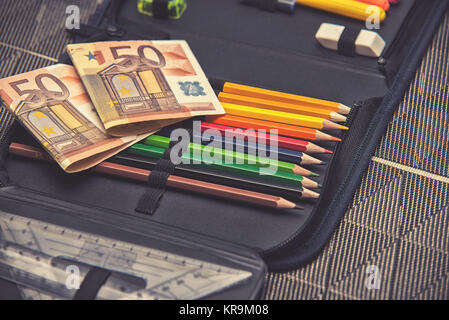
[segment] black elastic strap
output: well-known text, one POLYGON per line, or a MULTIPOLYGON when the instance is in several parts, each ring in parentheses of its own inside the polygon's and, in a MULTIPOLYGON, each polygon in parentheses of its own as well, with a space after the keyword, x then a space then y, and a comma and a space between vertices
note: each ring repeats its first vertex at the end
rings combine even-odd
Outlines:
POLYGON ((176 166, 170 160, 170 153, 173 147, 178 141, 170 141, 169 147, 165 150, 162 158, 158 160, 155 166, 151 172, 148 179, 148 185, 149 187, 141 197, 134 211, 145 214, 153 215, 159 206, 160 201, 165 193, 167 181, 170 175, 174 173, 176 166))
POLYGON ((169 13, 168 4, 169 0, 154 0, 153 3, 153 15, 155 18, 168 19, 169 17, 169 13))
POLYGON ((263 10, 270 11, 276 11, 277 9, 277 0, 240 0, 240 3, 252 6, 258 7, 263 10))
POLYGON ((135 209, 135 211, 144 214, 153 215, 159 206, 160 201, 162 197, 165 192, 166 183, 170 174, 166 172, 160 171, 152 170, 148 180, 149 187, 142 196, 141 196, 135 209))
POLYGON ((91 300, 95 299, 98 293, 101 288, 105 283, 111 274, 111 271, 102 268, 96 267, 92 267, 87 274, 84 279, 80 287, 74 296, 73 300, 91 300))
POLYGON ((358 36, 361 30, 362 29, 356 29, 348 27, 345 27, 345 28, 342 33, 338 42, 338 50, 337 50, 340 55, 349 56, 355 56, 355 47, 356 49, 355 43, 358 36))

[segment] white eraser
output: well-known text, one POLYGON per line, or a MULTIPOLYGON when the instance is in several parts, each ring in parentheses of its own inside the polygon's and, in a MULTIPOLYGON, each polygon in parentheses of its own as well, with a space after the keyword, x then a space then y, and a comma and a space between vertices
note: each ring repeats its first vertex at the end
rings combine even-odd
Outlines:
MULTIPOLYGON (((375 57, 376 58, 380 56, 384 49, 386 44, 384 40, 380 36, 377 32, 366 30, 361 30, 356 39, 355 44, 355 53, 359 55, 371 57, 375 57)), ((338 50, 338 43, 343 32, 345 28, 344 26, 327 23, 322 23, 315 36, 318 42, 324 47, 331 50, 338 50)))

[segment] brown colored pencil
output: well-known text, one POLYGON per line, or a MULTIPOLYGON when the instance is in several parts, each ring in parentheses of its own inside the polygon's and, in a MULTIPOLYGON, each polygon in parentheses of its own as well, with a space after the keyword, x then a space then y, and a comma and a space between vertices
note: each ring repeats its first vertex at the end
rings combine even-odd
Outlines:
MULTIPOLYGON (((203 181, 170 175, 167 181, 167 187, 178 189, 191 191, 199 193, 252 204, 279 209, 301 209, 303 208, 292 202, 280 197, 257 192, 250 191, 242 189, 220 185, 203 181)), ((110 175, 143 182, 147 182, 152 171, 104 161, 91 169, 95 172, 110 175)), ((12 143, 9 148, 9 152, 12 154, 39 160, 53 161, 48 154, 34 147, 16 143, 12 143)))

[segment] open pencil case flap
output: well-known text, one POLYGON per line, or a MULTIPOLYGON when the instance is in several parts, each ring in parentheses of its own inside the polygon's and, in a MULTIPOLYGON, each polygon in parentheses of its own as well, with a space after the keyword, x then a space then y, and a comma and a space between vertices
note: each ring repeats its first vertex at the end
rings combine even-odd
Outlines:
MULTIPOLYGON (((324 187, 319 202, 305 202, 303 212, 281 212, 174 190, 167 190, 155 215, 140 217, 145 221, 171 226, 246 246, 257 251, 272 271, 284 271, 299 267, 317 256, 330 238, 349 204, 376 147, 403 95, 448 5, 448 1, 433 0, 425 1, 402 1, 400 6, 392 9, 391 13, 380 32, 390 45, 381 67, 376 59, 344 57, 320 47, 314 40, 314 35, 322 21, 361 27, 359 22, 303 7, 292 15, 266 12, 239 4, 238 1, 202 0, 189 1, 187 10, 181 19, 172 21, 155 19, 140 15, 133 1, 112 1, 104 0, 89 23, 90 28, 82 29, 75 41, 80 42, 112 40, 161 39, 186 39, 208 77, 341 102, 354 107, 348 119, 349 131, 342 136, 343 142, 337 146, 330 144, 322 145, 334 151, 334 155, 322 157, 329 165, 317 169, 324 187)), ((135 214, 134 209, 145 188, 142 184, 86 173, 67 175, 50 164, 33 162, 16 157, 8 157, 5 168, 14 183, 51 194, 69 201, 108 208, 129 215, 135 214)), ((13 138, 31 144, 32 139, 19 128, 13 138)))
MULTIPOLYGON (((254 299, 259 297, 262 292, 266 267, 258 254, 248 248, 146 220, 139 214, 130 215, 120 212, 71 203, 31 190, 15 186, 7 186, 0 189, 0 241, 9 241, 27 248, 36 249, 46 254, 58 252, 57 257, 72 259, 75 266, 79 263, 86 263, 90 266, 110 272, 121 272, 145 281, 142 286, 129 292, 132 299, 139 299, 138 292, 145 289, 157 299, 178 299, 190 294, 189 290, 200 291, 215 286, 214 282, 223 281, 233 284, 203 297, 207 299, 254 299), (144 278, 139 272, 143 265, 154 278, 144 278), (198 288, 191 283, 195 277, 203 277, 198 288), (160 285, 156 285, 158 278, 165 279, 160 285), (60 240, 55 233, 70 240, 60 240), (156 258, 152 260, 144 260, 151 255, 156 258), (22 220, 26 223, 25 227, 19 224, 22 220)), ((0 272, 0 299, 26 299, 30 292, 22 289, 20 285, 22 277, 12 271, 15 280, 5 278, 2 268, 0 272)), ((84 280, 79 287, 79 291, 83 290, 81 299, 95 299, 96 278, 101 277, 101 273, 89 278, 85 276, 85 281, 91 281, 83 287, 84 280)), ((47 288, 38 291, 42 292, 56 293, 47 288)))

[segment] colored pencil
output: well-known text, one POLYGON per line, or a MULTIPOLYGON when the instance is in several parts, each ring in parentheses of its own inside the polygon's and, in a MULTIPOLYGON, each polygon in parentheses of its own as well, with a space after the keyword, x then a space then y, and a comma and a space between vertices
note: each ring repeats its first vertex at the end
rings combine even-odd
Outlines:
POLYGON ((260 130, 263 129, 268 131, 272 129, 278 130, 278 135, 286 136, 301 139, 315 141, 334 141, 339 142, 342 140, 315 129, 308 128, 285 124, 248 118, 229 115, 224 115, 222 116, 206 116, 206 121, 217 124, 234 127, 248 129, 260 130))
POLYGON ((215 88, 226 93, 236 94, 239 95, 282 102, 304 106, 321 108, 337 112, 343 114, 349 114, 351 109, 346 105, 336 102, 313 98, 292 94, 249 86, 229 82, 225 82, 222 87, 215 88))
POLYGON ((238 137, 250 137, 258 140, 261 139, 265 139, 268 145, 272 145, 273 143, 277 143, 279 147, 306 153, 323 153, 332 154, 332 151, 323 148, 312 143, 307 141, 280 136, 268 134, 263 134, 255 131, 249 130, 242 130, 237 128, 215 124, 205 122, 201 122, 201 132, 210 129, 219 131, 223 135, 232 135, 238 137))
POLYGON ((295 114, 258 108, 226 103, 221 103, 227 114, 238 116, 270 121, 293 125, 302 126, 315 129, 338 130, 348 130, 347 127, 334 123, 326 119, 321 118, 295 114))
MULTIPOLYGON (((282 161, 272 160, 270 159, 252 155, 233 151, 220 148, 213 148, 214 155, 219 154, 223 162, 226 158, 231 159, 236 163, 251 165, 259 167, 266 166, 268 163, 268 161, 273 161, 270 163, 276 163, 279 170, 285 172, 303 176, 310 175, 310 171, 303 168, 296 164, 282 161)), ((147 145, 167 149, 170 145, 170 138, 158 135, 152 135, 141 142, 147 145)), ((195 149, 200 152, 201 155, 207 146, 190 142, 189 147, 190 152, 194 152, 195 149)))
MULTIPOLYGON (((282 148, 278 148, 271 150, 270 146, 266 145, 262 146, 256 143, 249 142, 245 139, 228 139, 224 137, 220 137, 214 136, 213 139, 208 139, 205 135, 197 134, 192 135, 197 139, 201 139, 202 143, 212 142, 212 140, 221 144, 223 149, 227 146, 231 146, 236 149, 243 150, 244 153, 253 154, 253 155, 260 154, 261 151, 269 153, 271 158, 276 158, 281 161, 304 165, 320 165, 325 163, 318 159, 312 157, 302 152, 295 151, 282 148)), ((303 174, 306 176, 319 176, 311 172, 308 174, 303 174)))
MULTIPOLYGON (((340 15, 359 20, 365 21, 371 17, 372 13, 368 4, 357 1, 349 0, 296 0, 296 4, 311 7, 317 9, 334 13, 340 15)), ((381 22, 385 20, 386 14, 384 10, 379 7, 379 19, 381 22)))
POLYGON ((357 0, 357 1, 366 3, 367 4, 371 5, 375 5, 381 8, 385 11, 388 11, 390 8, 390 2, 387 0, 357 0))
MULTIPOLYGON (((292 202, 281 197, 237 188, 220 185, 203 181, 170 175, 167 181, 167 187, 209 195, 221 198, 234 200, 251 204, 280 209, 303 209, 301 207, 292 202)), ((91 169, 95 172, 120 177, 143 182, 147 182, 152 171, 109 162, 103 162, 91 169)), ((9 153, 39 160, 53 161, 47 153, 36 148, 16 143, 12 143, 9 149, 9 153)))
POLYGON ((283 102, 269 100, 233 94, 228 93, 220 92, 218 96, 219 101, 223 103, 227 103, 246 106, 270 110, 310 116, 322 118, 337 122, 344 122, 348 119, 346 117, 334 111, 329 110, 322 108, 317 107, 303 106, 296 104, 291 104, 283 102))
MULTIPOLYGON (((175 167, 174 175, 210 182, 253 191, 281 196, 290 200, 309 199, 315 199, 319 197, 319 194, 305 188, 294 186, 263 180, 254 179, 244 176, 216 170, 211 170, 198 166, 180 164, 175 167)), ((140 156, 123 152, 110 158, 111 163, 112 162, 139 168, 152 170, 159 159, 140 156)))
MULTIPOLYGON (((200 155, 199 157, 192 153, 186 153, 181 156, 182 163, 189 163, 193 165, 216 170, 224 171, 247 176, 263 180, 268 180, 295 186, 301 186, 307 188, 321 188, 320 184, 303 176, 293 174, 277 170, 279 171, 272 174, 261 174, 261 168, 243 164, 229 164, 224 162, 218 163, 212 163, 208 164, 204 163, 200 155)), ((166 149, 137 143, 127 149, 127 152, 133 154, 151 158, 162 158, 166 149)))

